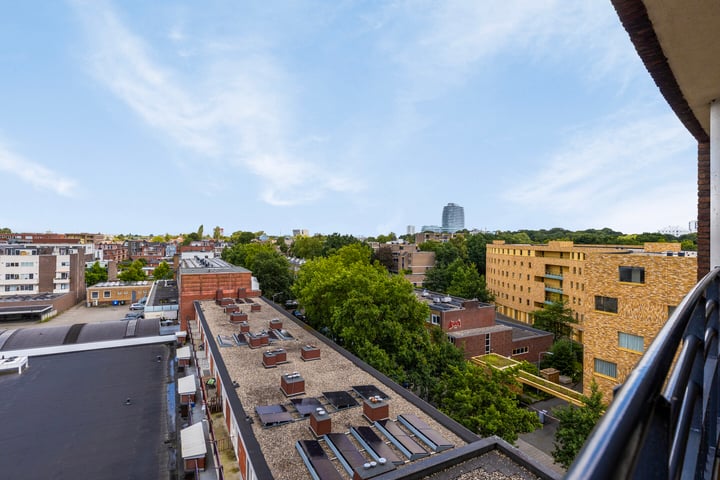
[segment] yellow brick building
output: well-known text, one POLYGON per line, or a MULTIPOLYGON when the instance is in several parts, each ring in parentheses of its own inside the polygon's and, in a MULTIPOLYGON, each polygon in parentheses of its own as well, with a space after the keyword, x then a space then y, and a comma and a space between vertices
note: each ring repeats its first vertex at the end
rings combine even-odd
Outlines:
POLYGON ((643 247, 583 245, 575 245, 569 241, 552 241, 545 245, 510 245, 497 241, 487 247, 486 279, 489 290, 493 293, 498 312, 520 321, 532 323, 532 312, 553 301, 564 301, 573 311, 578 322, 576 326, 576 339, 584 345, 584 385, 586 394, 593 379, 597 382, 607 401, 611 398, 613 387, 622 383, 673 310, 696 282, 697 259, 693 252, 681 252, 679 243, 646 243, 643 247))

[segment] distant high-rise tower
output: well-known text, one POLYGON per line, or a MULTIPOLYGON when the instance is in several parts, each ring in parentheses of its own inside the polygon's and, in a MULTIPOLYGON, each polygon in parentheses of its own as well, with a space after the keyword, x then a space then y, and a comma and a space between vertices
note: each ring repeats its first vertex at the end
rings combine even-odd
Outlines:
POLYGON ((462 206, 452 203, 450 203, 443 208, 442 219, 442 227, 443 231, 452 233, 465 228, 464 221, 464 209, 462 206))
POLYGON ((406 233, 409 235, 414 235, 415 233, 415 226, 413 225, 408 225, 407 228, 406 233))

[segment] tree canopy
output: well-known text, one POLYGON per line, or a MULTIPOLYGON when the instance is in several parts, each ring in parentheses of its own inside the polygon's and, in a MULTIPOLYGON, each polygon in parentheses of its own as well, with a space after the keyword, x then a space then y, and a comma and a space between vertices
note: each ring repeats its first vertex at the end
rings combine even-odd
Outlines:
POLYGON ((290 253, 295 257, 296 257, 308 260, 322 256, 324 243, 321 236, 317 236, 309 237, 301 236, 295 238, 290 248, 290 253))
POLYGON ((309 324, 394 380, 410 389, 477 433, 499 435, 512 442, 519 432, 528 431, 538 426, 537 416, 521 408, 513 391, 513 380, 507 374, 487 372, 466 362, 461 351, 447 341, 446 335, 438 327, 426 325, 430 309, 415 296, 413 286, 401 276, 392 276, 378 261, 371 261, 371 248, 360 244, 353 244, 340 248, 335 255, 313 259, 302 266, 292 290, 305 312, 309 324))
POLYGON ((577 407, 570 405, 558 409, 554 411, 555 416, 559 419, 559 423, 555 438, 555 449, 552 453, 554 460, 565 468, 569 468, 606 408, 602 401, 602 395, 599 391, 597 384, 592 382, 590 396, 582 396, 583 406, 577 407))
POLYGON ((543 308, 532 312, 534 327, 548 332, 553 333, 555 342, 561 338, 572 338, 573 332, 573 328, 572 324, 577 323, 572 310, 568 307, 567 302, 556 302, 549 303, 543 308))
POLYGON ((174 274, 168 263, 166 261, 162 261, 153 271, 153 278, 157 280, 164 279, 172 279, 174 274))
POLYGON ((237 243, 231 247, 224 249, 221 256, 225 260, 232 264, 242 266, 252 271, 253 275, 257 278, 264 295, 268 297, 283 293, 289 297, 290 289, 293 279, 289 262, 283 255, 276 251, 274 246, 269 243, 237 243))
POLYGON ((108 274, 107 269, 103 267, 96 261, 91 267, 86 268, 85 275, 85 281, 87 286, 91 286, 101 282, 105 282, 108 278, 108 274))
POLYGON ((139 259, 134 261, 128 266, 124 269, 118 274, 118 278, 123 281, 143 281, 147 279, 147 275, 143 269, 146 263, 143 259, 139 259))
POLYGON ((512 443, 517 439, 518 433, 532 431, 541 425, 536 413, 518 407, 517 391, 521 387, 510 370, 501 371, 468 363, 463 369, 452 366, 443 374, 439 383, 441 391, 437 394, 440 409, 451 414, 459 422, 472 431, 485 436, 497 435, 512 443))

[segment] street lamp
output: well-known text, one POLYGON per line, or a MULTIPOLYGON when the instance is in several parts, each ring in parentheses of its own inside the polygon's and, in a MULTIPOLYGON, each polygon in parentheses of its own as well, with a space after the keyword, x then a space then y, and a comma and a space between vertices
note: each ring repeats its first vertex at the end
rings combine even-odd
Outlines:
POLYGON ((540 364, 542 360, 544 355, 551 355, 551 356, 555 353, 547 351, 543 351, 538 354, 537 367, 540 368, 540 364))

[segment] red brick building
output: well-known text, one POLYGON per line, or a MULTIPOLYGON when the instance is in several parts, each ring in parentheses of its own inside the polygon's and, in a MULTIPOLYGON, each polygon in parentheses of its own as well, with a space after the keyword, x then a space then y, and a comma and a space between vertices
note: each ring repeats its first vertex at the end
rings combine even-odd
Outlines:
POLYGON ((508 320, 498 319, 494 306, 477 300, 469 300, 430 292, 417 292, 419 298, 429 305, 431 312, 428 323, 439 326, 447 335, 451 343, 463 350, 466 359, 480 355, 494 353, 520 361, 538 362, 541 352, 548 352, 553 342, 553 334, 508 320))
POLYGON ((180 299, 179 312, 179 317, 181 324, 181 330, 186 330, 188 320, 195 319, 195 310, 192 302, 198 300, 216 300, 219 294, 222 298, 240 298, 257 297, 261 295, 257 282, 250 271, 242 267, 235 266, 218 258, 206 258, 196 257, 180 259, 177 278, 180 299))

